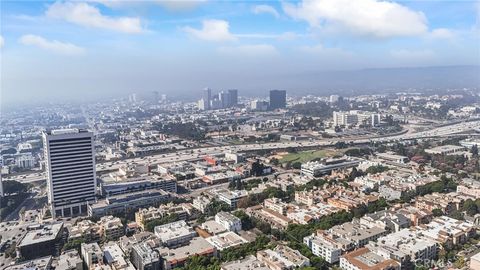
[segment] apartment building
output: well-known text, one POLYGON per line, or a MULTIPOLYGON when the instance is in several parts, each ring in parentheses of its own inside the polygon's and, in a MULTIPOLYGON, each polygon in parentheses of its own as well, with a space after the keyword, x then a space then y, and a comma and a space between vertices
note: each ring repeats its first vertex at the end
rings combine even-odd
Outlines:
POLYGON ((220 212, 215 215, 215 221, 223 226, 226 230, 236 232, 240 231, 242 228, 241 220, 237 217, 229 213, 225 212, 220 212))
POLYGON ((302 255, 299 251, 295 250, 283 245, 277 245, 273 250, 269 249, 263 250, 257 252, 257 259, 262 262, 266 264, 271 270, 289 270, 309 266, 310 262, 308 258, 302 255))

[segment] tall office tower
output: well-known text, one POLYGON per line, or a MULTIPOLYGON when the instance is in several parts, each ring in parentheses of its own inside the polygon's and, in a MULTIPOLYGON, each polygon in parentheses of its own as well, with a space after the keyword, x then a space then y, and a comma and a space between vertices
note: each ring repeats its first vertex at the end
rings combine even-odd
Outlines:
POLYGON ((153 91, 153 103, 158 103, 160 100, 160 96, 158 91, 153 91))
POLYGON ((270 93, 270 109, 272 110, 286 107, 286 90, 271 90, 270 93))
POLYGON ((210 109, 211 99, 212 99, 211 94, 211 89, 209 88, 205 88, 203 94, 203 99, 205 103, 205 110, 209 110, 210 109))
POLYGON ((229 93, 224 91, 221 91, 218 95, 218 97, 221 103, 221 107, 223 108, 227 108, 230 107, 230 100, 229 93))
POLYGON ((238 90, 236 89, 230 89, 229 91, 228 89, 229 99, 229 107, 233 107, 238 105, 238 90))
POLYGON ((51 207, 53 217, 64 216, 73 216, 87 213, 87 203, 96 201, 96 176, 93 133, 86 130, 76 129, 64 129, 44 132, 43 136, 44 152, 47 177, 48 201, 51 207))

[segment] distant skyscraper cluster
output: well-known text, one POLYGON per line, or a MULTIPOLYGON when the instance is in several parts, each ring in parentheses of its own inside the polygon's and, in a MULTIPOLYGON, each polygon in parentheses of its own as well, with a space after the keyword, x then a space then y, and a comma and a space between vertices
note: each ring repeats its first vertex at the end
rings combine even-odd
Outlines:
POLYGON ((215 95, 212 95, 212 90, 209 88, 205 88, 203 91, 203 96, 201 100, 199 100, 198 105, 199 109, 204 110, 210 110, 226 108, 235 107, 238 103, 238 90, 232 89, 226 91, 222 91, 215 95))

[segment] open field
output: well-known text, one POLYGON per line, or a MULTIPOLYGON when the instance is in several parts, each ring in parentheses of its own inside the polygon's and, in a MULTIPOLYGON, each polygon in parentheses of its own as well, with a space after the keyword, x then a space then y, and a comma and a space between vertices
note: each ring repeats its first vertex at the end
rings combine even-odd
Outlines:
POLYGON ((289 153, 285 155, 280 159, 279 158, 280 163, 295 162, 300 162, 302 163, 310 161, 319 158, 331 157, 336 156, 342 156, 346 149, 322 149, 323 150, 300 151, 302 152, 293 153, 289 153))

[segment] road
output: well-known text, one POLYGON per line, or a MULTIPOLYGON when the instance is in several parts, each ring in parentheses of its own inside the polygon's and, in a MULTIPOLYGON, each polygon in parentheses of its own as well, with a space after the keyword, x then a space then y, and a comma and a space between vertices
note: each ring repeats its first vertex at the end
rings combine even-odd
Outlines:
MULTIPOLYGON (((404 134, 372 138, 344 139, 323 139, 308 141, 286 141, 267 143, 260 143, 199 148, 193 149, 183 149, 172 153, 151 155, 152 156, 131 158, 120 161, 106 162, 97 165, 97 172, 101 173, 104 171, 115 170, 127 164, 137 164, 141 165, 152 164, 163 164, 184 161, 192 161, 200 159, 206 155, 221 155, 229 151, 244 152, 262 150, 274 150, 285 149, 290 147, 297 148, 310 148, 326 146, 332 146, 341 141, 356 144, 361 144, 375 142, 385 143, 389 142, 406 140, 449 136, 453 134, 465 132, 469 130, 480 128, 480 120, 470 121, 444 126, 421 132, 414 132, 410 131, 404 134)), ((30 173, 26 174, 13 176, 5 176, 3 180, 15 180, 26 183, 40 181, 45 179, 45 175, 37 173, 30 173)))

